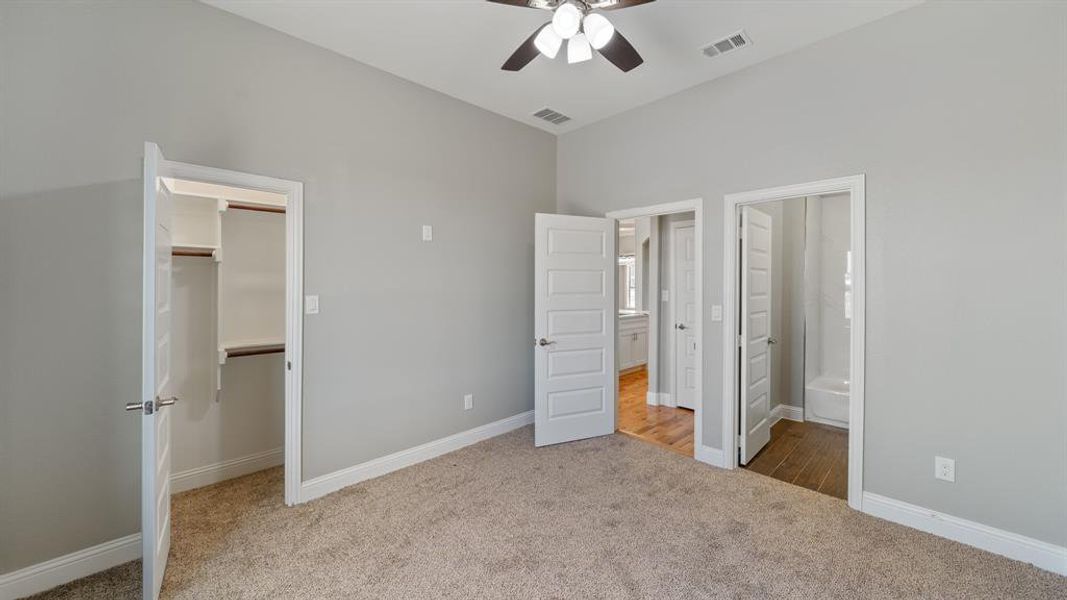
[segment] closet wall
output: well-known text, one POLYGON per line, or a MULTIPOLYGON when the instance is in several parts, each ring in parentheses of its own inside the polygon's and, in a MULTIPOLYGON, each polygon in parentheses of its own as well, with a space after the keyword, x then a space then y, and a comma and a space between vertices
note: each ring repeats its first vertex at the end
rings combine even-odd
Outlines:
MULTIPOLYGON (((219 348, 232 342, 263 343, 284 340, 285 264, 285 214, 231 209, 221 213, 222 262, 210 257, 174 256, 173 294, 174 310, 173 370, 176 395, 181 399, 172 412, 172 490, 180 491, 268 466, 282 464, 284 436, 284 353, 227 358, 220 366, 219 348), (219 320, 220 298, 223 315, 219 320)), ((202 202, 206 199, 178 197, 175 204, 179 208, 183 201, 202 202)), ((176 229, 189 221, 176 221, 176 229)), ((203 239, 205 246, 213 240, 203 239)))

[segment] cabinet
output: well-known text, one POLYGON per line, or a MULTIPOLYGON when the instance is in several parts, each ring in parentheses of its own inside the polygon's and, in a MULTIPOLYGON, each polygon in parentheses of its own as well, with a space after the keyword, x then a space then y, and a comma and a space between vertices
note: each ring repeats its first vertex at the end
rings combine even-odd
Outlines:
POLYGON ((635 368, 646 364, 648 359, 648 316, 643 314, 629 314, 620 317, 617 345, 618 358, 620 371, 635 368))

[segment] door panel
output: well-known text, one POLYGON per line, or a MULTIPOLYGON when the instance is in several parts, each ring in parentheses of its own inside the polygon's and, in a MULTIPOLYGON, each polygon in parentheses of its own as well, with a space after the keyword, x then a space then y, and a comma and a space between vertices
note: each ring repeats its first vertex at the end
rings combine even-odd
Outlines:
POLYGON ((746 465, 770 440, 771 356, 769 343, 770 327, 772 321, 771 290, 772 248, 771 244, 772 221, 769 215, 751 207, 742 207, 741 272, 741 357, 740 462, 746 465))
POLYGON ((616 261, 614 222, 608 219, 538 214, 535 222, 535 444, 539 446, 610 434, 615 430, 615 305, 614 282, 616 261))
POLYGON ((172 253, 170 192, 161 178, 162 155, 154 144, 146 144, 144 163, 144 240, 142 324, 142 540, 143 595, 145 600, 155 600, 159 596, 170 547, 170 476, 171 444, 169 411, 160 400, 171 398, 172 313, 171 290, 172 253))
POLYGON ((671 264, 673 288, 674 348, 674 393, 677 406, 695 410, 697 369, 696 359, 697 339, 696 321, 698 308, 696 304, 696 267, 695 228, 691 221, 683 226, 676 227, 672 230, 671 255, 671 264))

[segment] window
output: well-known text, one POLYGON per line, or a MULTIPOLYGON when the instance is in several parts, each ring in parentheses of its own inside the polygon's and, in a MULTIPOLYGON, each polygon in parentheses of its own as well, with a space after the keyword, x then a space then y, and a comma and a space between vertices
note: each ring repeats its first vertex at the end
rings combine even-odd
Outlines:
POLYGON ((619 309, 636 310, 637 306, 636 299, 637 288, 636 283, 636 264, 634 256, 622 256, 618 258, 619 280, 619 309))

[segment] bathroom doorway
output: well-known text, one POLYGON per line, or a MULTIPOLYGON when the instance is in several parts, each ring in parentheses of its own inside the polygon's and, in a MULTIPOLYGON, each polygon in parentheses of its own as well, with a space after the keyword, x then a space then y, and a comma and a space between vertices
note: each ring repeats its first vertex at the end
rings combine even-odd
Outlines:
POLYGON ((733 400, 724 404, 724 439, 737 441, 726 458, 727 468, 738 466, 847 501, 857 509, 861 498, 863 310, 863 180, 861 176, 727 196, 725 210, 724 331, 732 333, 724 346, 724 396, 733 400))

